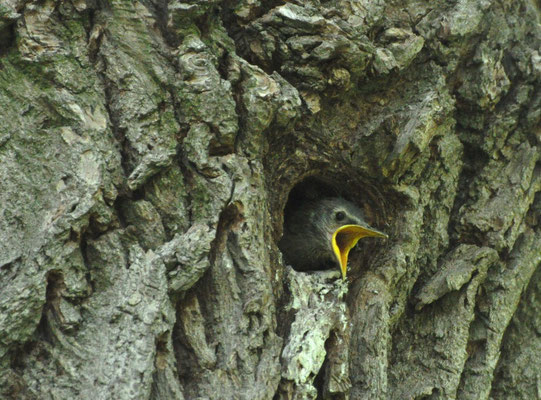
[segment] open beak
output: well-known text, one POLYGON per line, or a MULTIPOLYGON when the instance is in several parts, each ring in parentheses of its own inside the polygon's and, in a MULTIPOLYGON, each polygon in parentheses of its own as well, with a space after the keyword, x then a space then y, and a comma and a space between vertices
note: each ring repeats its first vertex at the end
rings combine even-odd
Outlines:
POLYGON ((362 237, 378 237, 387 238, 388 235, 370 228, 357 225, 343 225, 335 231, 332 237, 332 247, 340 266, 343 279, 346 278, 348 255, 350 251, 362 237))

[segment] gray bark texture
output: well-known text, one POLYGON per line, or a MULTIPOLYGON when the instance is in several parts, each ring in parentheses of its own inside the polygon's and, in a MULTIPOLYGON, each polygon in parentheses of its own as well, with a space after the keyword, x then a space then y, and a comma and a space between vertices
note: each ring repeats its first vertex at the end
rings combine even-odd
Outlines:
POLYGON ((0 399, 241 399, 541 399, 541 3, 537 0, 433 0, 0 0, 0 399), (301 273, 285 263, 277 246, 283 232, 284 211, 296 192, 342 195, 362 208, 370 225, 390 235, 388 240, 363 238, 351 254, 347 281, 342 281, 338 270, 301 273))

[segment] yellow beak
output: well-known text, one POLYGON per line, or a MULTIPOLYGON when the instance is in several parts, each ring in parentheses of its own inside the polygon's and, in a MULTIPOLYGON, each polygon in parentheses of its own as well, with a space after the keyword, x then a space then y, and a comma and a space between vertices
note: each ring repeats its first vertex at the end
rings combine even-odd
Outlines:
POLYGON ((337 229, 332 236, 332 247, 340 266, 343 278, 344 280, 346 278, 347 266, 349 252, 357 243, 362 237, 378 237, 387 238, 388 235, 370 228, 359 226, 361 225, 344 225, 337 229))

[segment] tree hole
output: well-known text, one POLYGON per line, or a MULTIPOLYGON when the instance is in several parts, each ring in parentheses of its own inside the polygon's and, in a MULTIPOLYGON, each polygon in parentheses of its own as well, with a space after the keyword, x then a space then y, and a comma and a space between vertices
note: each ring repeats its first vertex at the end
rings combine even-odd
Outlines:
POLYGON ((357 241, 362 238, 359 242, 367 241, 375 245, 382 244, 375 241, 382 239, 369 237, 380 231, 373 223, 380 220, 378 215, 377 198, 374 194, 373 186, 360 182, 352 182, 343 176, 321 177, 311 176, 301 181, 291 189, 284 210, 282 237, 277 244, 284 257, 284 261, 298 271, 312 271, 334 269, 347 271, 357 255, 355 250, 357 241), (367 229, 363 234, 359 228, 353 233, 342 228, 348 225, 367 229))

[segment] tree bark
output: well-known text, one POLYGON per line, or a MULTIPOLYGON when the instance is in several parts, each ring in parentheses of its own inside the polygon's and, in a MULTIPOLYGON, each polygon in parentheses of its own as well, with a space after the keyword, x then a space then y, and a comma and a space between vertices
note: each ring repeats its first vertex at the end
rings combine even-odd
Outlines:
POLYGON ((540 398, 541 333, 541 52, 540 3, 533 0, 379 1, 357 0, 310 1, 78 0, 2 0, 0 8, 0 398, 13 399, 527 399, 540 398), (285 263, 278 248, 285 206, 308 192, 343 196, 363 208, 370 224, 389 235, 389 240, 362 239, 352 255, 346 282, 337 270, 301 273, 285 263))

